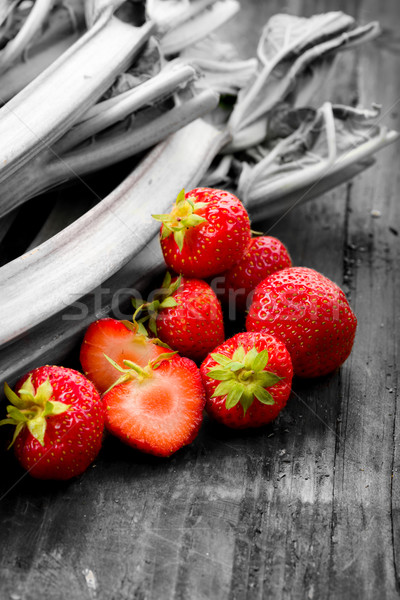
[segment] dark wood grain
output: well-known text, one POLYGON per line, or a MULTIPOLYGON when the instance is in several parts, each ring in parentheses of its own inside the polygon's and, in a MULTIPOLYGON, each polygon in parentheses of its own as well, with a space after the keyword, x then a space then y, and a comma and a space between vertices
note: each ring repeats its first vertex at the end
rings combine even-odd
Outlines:
MULTIPOLYGON (((256 225, 286 242, 295 263, 319 269, 344 288, 360 322, 353 354, 340 371, 317 381, 297 381, 287 407, 276 422, 256 432, 228 431, 206 420, 196 442, 167 460, 146 457, 108 437, 95 464, 79 479, 63 484, 37 482, 24 475, 11 456, 2 451, 0 597, 9 599, 146 600, 228 599, 389 600, 400 598, 400 473, 398 392, 399 286, 399 144, 382 151, 375 166, 352 182, 288 213, 284 218, 256 225), (373 218, 370 210, 380 210, 380 218, 373 218)), ((395 43, 384 44, 399 35, 400 13, 397 0, 322 1, 286 2, 287 11, 307 15, 324 10, 343 9, 364 21, 378 18, 387 30, 381 41, 357 52, 341 55, 335 78, 320 94, 341 102, 382 103, 382 119, 390 126, 400 130, 400 78, 395 43)), ((270 15, 282 9, 279 2, 243 2, 243 12, 253 32, 250 38, 239 40, 244 55, 251 55, 260 27, 270 15)), ((240 35, 244 17, 232 23, 231 32, 240 35)))

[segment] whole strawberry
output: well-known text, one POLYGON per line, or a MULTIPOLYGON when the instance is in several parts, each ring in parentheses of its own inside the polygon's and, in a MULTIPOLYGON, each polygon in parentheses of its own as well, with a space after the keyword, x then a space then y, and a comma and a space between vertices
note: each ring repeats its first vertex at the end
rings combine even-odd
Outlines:
POLYGON ((96 457, 101 447, 104 424, 104 409, 98 393, 93 384, 77 371, 59 366, 44 366, 35 369, 27 374, 15 385, 15 392, 5 383, 5 393, 11 404, 7 408, 7 416, 0 424, 10 424, 16 426, 12 442, 16 456, 22 466, 34 477, 41 479, 56 479, 65 480, 84 472, 96 457))
POLYGON ((357 321, 342 290, 333 282, 315 270, 303 267, 292 267, 272 274, 257 286, 246 322, 247 331, 259 331, 271 333, 283 341, 291 354, 295 374, 304 377, 316 377, 328 374, 342 365, 351 352, 356 331, 357 321))
POLYGON ((185 357, 166 353, 153 360, 143 368, 130 361, 124 361, 125 369, 115 365, 122 374, 117 383, 102 397, 106 410, 106 428, 125 443, 143 452, 166 457, 193 441, 197 434, 202 422, 205 397, 200 374, 194 362, 185 357))
POLYGON ((252 293, 257 285, 264 279, 276 271, 292 266, 291 260, 288 251, 282 242, 275 237, 267 236, 259 236, 251 239, 247 248, 241 259, 227 271, 223 274, 224 280, 218 284, 218 290, 221 290, 221 297, 225 303, 232 307, 234 306, 243 311, 249 308, 251 303, 252 293))
POLYGON ((224 340, 224 329, 222 312, 220 304, 215 294, 209 285, 203 280, 186 278, 181 276, 173 278, 167 273, 162 286, 152 303, 142 305, 142 310, 146 309, 149 313, 149 328, 160 340, 181 354, 194 360, 202 360, 214 348, 224 340))
POLYGON ((291 358, 284 344, 269 334, 244 332, 237 334, 215 349, 205 360, 200 369, 206 394, 206 411, 214 419, 232 428, 260 427, 275 419, 286 404, 290 394, 293 372, 291 358))
POLYGON ((228 269, 240 259, 248 244, 251 236, 249 217, 243 205, 237 197, 226 191, 208 188, 196 188, 185 194, 182 189, 170 214, 152 215, 155 219, 162 222, 160 233, 161 246, 167 266, 176 272, 185 276, 202 279, 221 273, 228 269))

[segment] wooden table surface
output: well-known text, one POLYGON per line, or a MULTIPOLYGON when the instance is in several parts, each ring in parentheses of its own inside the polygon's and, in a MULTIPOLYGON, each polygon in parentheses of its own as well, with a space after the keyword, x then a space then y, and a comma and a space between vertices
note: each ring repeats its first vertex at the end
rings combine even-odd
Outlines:
MULTIPOLYGON (((316 268, 343 287, 359 320, 354 352, 340 371, 317 381, 296 381, 288 405, 276 422, 256 432, 229 431, 206 420, 196 442, 167 460, 142 455, 108 437, 95 464, 80 478, 66 483, 39 482, 22 474, 11 456, 2 452, 0 590, 1 599, 87 600, 286 599, 400 599, 400 471, 397 355, 399 332, 399 144, 395 144, 380 153, 376 165, 353 181, 308 204, 297 207, 280 219, 258 224, 257 228, 281 238, 290 250, 294 263, 316 268), (379 219, 370 214, 380 210, 379 219)), ((400 131, 399 0, 287 0, 284 10, 301 16, 340 8, 363 22, 378 19, 386 30, 382 39, 354 52, 342 54, 336 80, 329 83, 331 100, 368 106, 374 101, 382 104, 382 121, 400 131)), ((283 10, 280 1, 244 0, 242 13, 230 26, 246 56, 252 53, 262 25, 270 15, 283 10), (252 34, 240 38, 245 27, 252 34)))

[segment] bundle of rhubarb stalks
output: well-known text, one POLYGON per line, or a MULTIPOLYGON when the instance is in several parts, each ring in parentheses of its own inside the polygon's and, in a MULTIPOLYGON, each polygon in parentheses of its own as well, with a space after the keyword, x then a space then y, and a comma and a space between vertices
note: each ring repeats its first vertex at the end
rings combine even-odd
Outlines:
POLYGON ((283 14, 274 15, 265 25, 254 58, 243 60, 232 44, 221 42, 220 28, 241 10, 238 0, 149 0, 145 2, 114 0, 35 0, 11 0, 0 8, 0 235, 24 203, 53 188, 71 183, 132 157, 132 171, 108 196, 97 197, 94 207, 80 215, 79 200, 71 190, 70 205, 77 218, 62 230, 55 205, 43 243, 0 268, 1 307, 0 360, 2 377, 12 384, 22 372, 45 363, 59 363, 79 342, 90 323, 116 309, 115 299, 122 288, 141 289, 164 264, 157 239, 158 224, 150 215, 165 213, 183 188, 189 190, 200 184, 236 191, 254 222, 283 212, 338 185, 372 165, 376 151, 398 138, 379 121, 379 106, 357 107, 332 104, 328 99, 316 107, 313 100, 331 75, 338 55, 380 35, 378 23, 357 24, 352 17, 338 11, 305 18, 283 14))

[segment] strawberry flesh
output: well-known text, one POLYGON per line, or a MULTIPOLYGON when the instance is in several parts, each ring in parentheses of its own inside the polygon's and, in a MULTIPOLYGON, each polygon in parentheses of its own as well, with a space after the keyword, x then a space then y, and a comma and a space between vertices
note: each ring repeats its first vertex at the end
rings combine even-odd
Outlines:
POLYGON ((184 357, 176 356, 169 360, 165 360, 147 377, 141 380, 135 379, 116 385, 103 398, 106 410, 106 427, 110 432, 129 445, 143 452, 166 457, 193 441, 199 430, 202 420, 202 414, 205 403, 204 391, 199 371, 194 362, 184 357))

